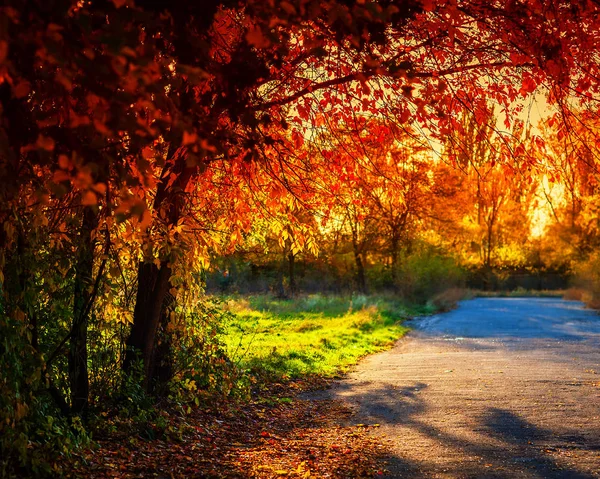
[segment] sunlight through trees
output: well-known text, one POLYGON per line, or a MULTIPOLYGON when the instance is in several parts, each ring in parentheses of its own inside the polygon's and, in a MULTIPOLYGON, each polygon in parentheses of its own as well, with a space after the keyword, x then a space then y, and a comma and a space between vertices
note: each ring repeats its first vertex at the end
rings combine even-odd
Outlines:
POLYGON ((204 291, 270 291, 282 298, 303 292, 387 292, 421 304, 455 286, 498 287, 510 274, 559 274, 563 280, 579 271, 581 285, 595 292, 599 286, 598 115, 600 18, 597 4, 587 1, 361 1, 315 0, 264 1, 6 0, 0 7, 0 223, 0 470, 53 473, 50 448, 71 450, 105 405, 165 396, 189 403, 199 390, 230 396, 240 375, 220 345, 219 329, 225 313, 209 302, 204 291), (523 111, 529 99, 543 95, 548 109, 537 126, 524 121, 523 111))

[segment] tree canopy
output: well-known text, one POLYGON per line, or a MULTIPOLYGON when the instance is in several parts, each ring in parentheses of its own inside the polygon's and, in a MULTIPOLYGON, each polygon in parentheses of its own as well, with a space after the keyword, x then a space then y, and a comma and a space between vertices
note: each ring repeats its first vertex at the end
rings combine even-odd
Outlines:
MULTIPOLYGON (((590 238, 596 234, 589 219, 596 210, 580 199, 595 195, 581 186, 587 172, 595 170, 600 28, 600 4, 592 0, 405 0, 166 1, 160 0, 5 0, 0 8, 0 279, 2 293, 0 329, 14 340, 2 347, 3 365, 15 361, 24 366, 2 385, 0 433, 25 423, 35 398, 46 393, 62 414, 85 414, 90 402, 90 334, 117 339, 101 375, 139 376, 144 390, 158 393, 172 374, 173 324, 191 308, 202 308, 199 296, 211 258, 231 252, 251 239, 274 234, 293 271, 293 259, 303 251, 318 252, 317 235, 350 235, 359 276, 365 290, 364 265, 368 252, 389 254, 392 274, 397 275, 403 243, 408 245, 412 229, 449 217, 472 219, 440 235, 461 243, 462 254, 471 237, 489 267, 496 247, 519 240, 500 235, 501 224, 526 224, 532 172, 544 161, 569 187, 571 233, 587 228, 590 238), (543 95, 553 112, 538 133, 523 124, 527 101, 543 95), (431 145, 440 145, 442 163, 426 159, 431 145), (453 199, 461 208, 441 212, 439 198, 453 199), (346 223, 325 227, 332 214, 346 223)), ((554 211, 559 222, 567 221, 567 211, 554 211)))

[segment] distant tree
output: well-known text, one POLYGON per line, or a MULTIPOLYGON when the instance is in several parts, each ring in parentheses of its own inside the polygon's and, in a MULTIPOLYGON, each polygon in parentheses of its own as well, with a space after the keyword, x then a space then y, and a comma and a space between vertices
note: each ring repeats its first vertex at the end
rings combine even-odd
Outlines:
POLYGON ((545 149, 540 152, 543 169, 550 181, 543 184, 542 193, 550 208, 552 219, 549 233, 562 242, 561 250, 565 259, 575 260, 584 258, 600 245, 600 237, 597 222, 599 179, 600 181, 598 146, 599 133, 597 115, 591 111, 581 111, 548 118, 541 129, 545 140, 545 149))
POLYGON ((455 172, 451 173, 447 171, 438 179, 444 183, 449 179, 460 184, 451 191, 455 211, 459 215, 458 219, 464 226, 462 245, 468 245, 467 253, 476 251, 482 266, 489 271, 494 265, 494 261, 500 248, 519 249, 521 244, 529 235, 530 214, 534 205, 534 194, 537 188, 533 174, 523 174, 522 165, 527 165, 530 160, 524 147, 526 139, 522 128, 518 124, 510 135, 495 132, 496 119, 490 107, 478 116, 472 112, 464 114, 461 126, 446 144, 445 157, 455 172))

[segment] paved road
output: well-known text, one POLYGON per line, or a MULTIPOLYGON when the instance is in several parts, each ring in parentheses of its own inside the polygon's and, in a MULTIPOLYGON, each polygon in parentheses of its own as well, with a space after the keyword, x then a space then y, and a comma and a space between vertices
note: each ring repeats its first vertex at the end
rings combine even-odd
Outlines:
POLYGON ((388 440, 391 452, 388 477, 425 478, 600 478, 600 316, 583 308, 580 303, 546 298, 481 298, 464 302, 453 312, 415 321, 415 330, 392 350, 368 358, 346 379, 335 385, 330 392, 335 398, 348 401, 356 411, 356 422, 382 425, 374 430, 388 440))

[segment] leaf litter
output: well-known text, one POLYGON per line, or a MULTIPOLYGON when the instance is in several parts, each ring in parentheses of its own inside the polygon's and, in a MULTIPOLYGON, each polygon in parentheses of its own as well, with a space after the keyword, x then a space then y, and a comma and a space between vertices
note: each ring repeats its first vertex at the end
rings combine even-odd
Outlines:
POLYGON ((223 403, 209 409, 196 408, 190 415, 169 414, 169 428, 173 433, 152 439, 146 439, 138 435, 128 435, 117 431, 97 439, 97 448, 82 455, 73 469, 72 477, 84 477, 94 479, 123 479, 146 478, 168 479, 189 478, 369 478, 381 476, 384 472, 382 465, 385 450, 379 439, 369 435, 369 427, 350 425, 352 413, 347 407, 332 400, 313 401, 301 398, 299 393, 323 386, 324 380, 308 379, 270 385, 268 390, 245 404, 223 403))

